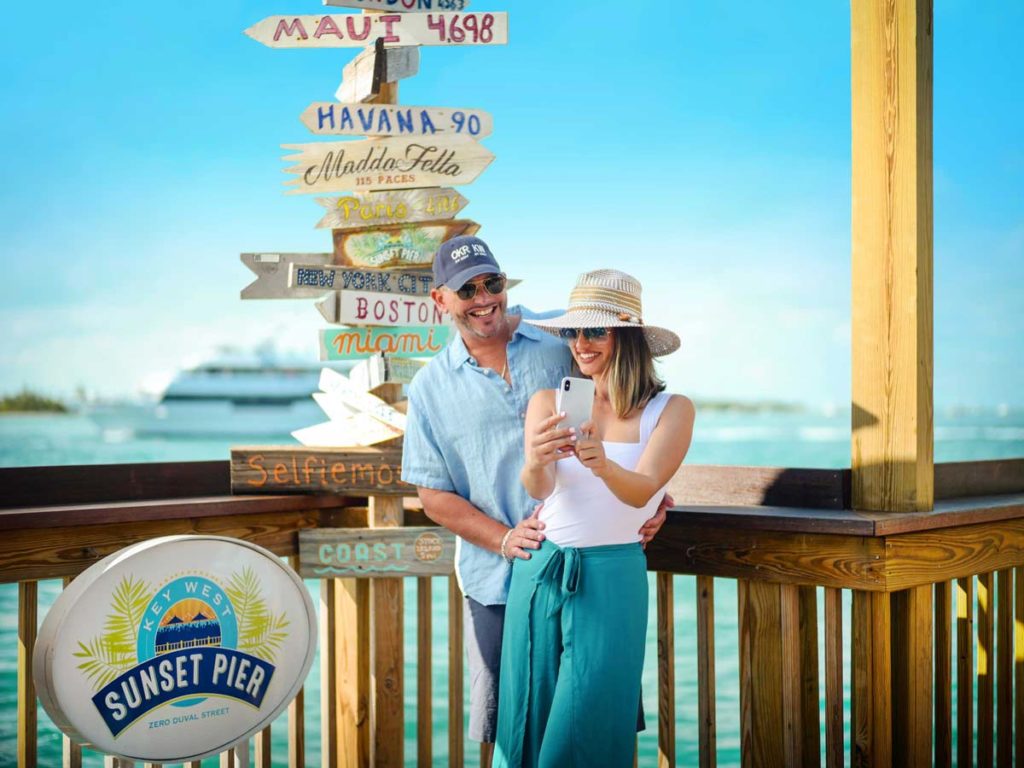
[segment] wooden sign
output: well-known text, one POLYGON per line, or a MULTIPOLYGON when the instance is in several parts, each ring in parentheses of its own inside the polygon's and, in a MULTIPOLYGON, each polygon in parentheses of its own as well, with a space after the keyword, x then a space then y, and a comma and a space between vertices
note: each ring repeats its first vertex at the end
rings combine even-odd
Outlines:
POLYGON ((309 287, 333 291, 367 291, 404 296, 429 296, 433 286, 432 271, 386 270, 356 268, 331 265, 292 263, 289 267, 288 287, 292 288, 309 287))
MULTIPOLYGON (((331 418, 330 421, 296 430, 290 434, 303 446, 316 447, 369 446, 401 438, 403 433, 394 429, 364 413, 356 413, 340 419, 331 418)), ((315 393, 314 397, 323 397, 325 393, 315 393)))
POLYGON ((506 12, 482 13, 397 13, 375 14, 282 15, 267 17, 245 30, 245 34, 268 47, 277 48, 312 48, 363 47, 380 37, 387 46, 419 46, 503 45, 508 43, 508 16, 506 12))
POLYGON ((323 4, 327 6, 377 10, 382 11, 405 12, 447 11, 462 11, 470 5, 469 0, 323 0, 323 4))
POLYGON ((472 235, 479 231, 479 225, 470 220, 453 220, 449 221, 425 222, 408 225, 388 225, 357 230, 338 230, 333 233, 335 262, 342 265, 376 268, 393 267, 430 267, 438 249, 446 240, 461 235, 472 235))
MULTIPOLYGON (((475 109, 431 107, 379 104, 315 102, 307 107, 299 118, 313 134, 324 135, 378 136, 431 136, 439 134, 465 135, 479 140, 491 134, 494 122, 489 113, 475 109)), ((344 99, 339 91, 339 100, 350 103, 352 98, 344 99)))
POLYGON ((241 291, 241 299, 283 299, 316 298, 322 296, 332 288, 308 284, 289 287, 290 265, 295 262, 310 266, 331 264, 335 258, 332 253, 242 253, 239 258, 258 277, 241 291))
POLYGON ((432 326, 446 324, 448 316, 443 313, 429 296, 397 296, 393 294, 357 291, 341 291, 331 294, 316 305, 328 322, 349 325, 373 325, 432 326))
POLYGON ((348 377, 353 385, 368 390, 385 383, 410 383, 414 375, 426 364, 422 361, 410 358, 398 358, 381 355, 374 355, 357 363, 348 373, 348 377))
POLYGON ((420 56, 418 47, 399 47, 385 48, 382 38, 377 38, 375 44, 368 47, 344 67, 342 83, 336 92, 337 100, 345 102, 363 102, 376 97, 384 83, 393 82, 413 76, 418 72, 420 56))
POLYGON ((320 330, 320 360, 346 360, 359 359, 375 354, 385 354, 400 357, 431 357, 441 351, 447 343, 451 332, 450 324, 427 327, 378 327, 330 329, 320 330))
POLYGON ((299 575, 305 578, 376 577, 418 577, 451 575, 454 571, 456 535, 445 529, 438 527, 396 527, 392 528, 328 528, 308 529, 299 532, 299 575))
POLYGON ((398 411, 382 399, 353 385, 347 377, 340 373, 331 369, 325 368, 321 373, 319 384, 324 393, 336 396, 349 408, 353 408, 370 415, 401 433, 406 429, 406 415, 398 411))
POLYGON ((231 489, 233 494, 275 494, 325 492, 346 494, 401 495, 415 495, 416 487, 401 481, 401 448, 369 448, 347 447, 342 450, 285 446, 262 447, 236 447, 231 449, 231 489))
POLYGON ((294 150, 298 153, 286 156, 282 159, 295 164, 284 170, 297 176, 285 183, 290 194, 379 189, 403 189, 472 183, 495 157, 488 149, 467 136, 453 134, 427 138, 398 137, 341 142, 324 142, 281 146, 286 150, 294 150))
POLYGON ((349 229, 388 224, 396 224, 451 219, 470 202, 453 188, 429 188, 388 192, 366 193, 341 197, 328 197, 316 198, 316 202, 328 211, 317 224, 317 228, 349 229))

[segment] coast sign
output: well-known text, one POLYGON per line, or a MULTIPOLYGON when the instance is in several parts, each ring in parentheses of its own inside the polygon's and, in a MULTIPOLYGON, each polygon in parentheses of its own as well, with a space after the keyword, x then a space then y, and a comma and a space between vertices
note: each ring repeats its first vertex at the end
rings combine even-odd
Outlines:
POLYGON ((403 527, 390 529, 346 528, 329 528, 299 531, 299 572, 304 578, 383 577, 414 577, 451 575, 454 570, 455 536, 447 529, 436 527, 403 527))
POLYGON ((415 13, 299 15, 268 16, 245 30, 245 35, 271 48, 312 48, 365 47, 380 37, 387 46, 421 46, 504 45, 508 43, 508 16, 506 12, 482 13, 415 13))
POLYGON ((427 188, 388 192, 366 193, 341 197, 326 197, 316 198, 316 202, 326 208, 327 212, 316 226, 320 228, 353 229, 377 225, 411 223, 434 220, 452 219, 470 202, 456 190, 449 188, 427 188))
POLYGON ((313 662, 317 634, 316 613, 302 580, 273 553, 247 542, 215 536, 172 536, 148 540, 110 555, 83 572, 61 593, 43 622, 33 655, 33 673, 40 700, 52 720, 71 738, 104 753, 142 762, 189 762, 224 751, 270 724, 298 693, 313 662))
POLYGON ((451 184, 458 185, 472 183, 494 159, 494 153, 467 136, 450 134, 431 137, 398 137, 338 142, 323 142, 281 146, 286 150, 295 150, 296 154, 285 156, 283 161, 295 163, 284 171, 297 175, 295 179, 285 182, 289 194, 382 189, 410 189, 451 184))
POLYGON ((491 115, 478 109, 328 102, 314 102, 299 116, 304 125, 314 134, 324 135, 379 136, 431 136, 439 134, 457 134, 479 139, 489 136, 493 128, 493 121, 491 115))
POLYGON ((333 233, 335 262, 342 265, 367 268, 404 267, 430 268, 438 248, 448 239, 461 235, 472 235, 479 231, 479 225, 471 220, 460 219, 448 221, 426 222, 407 225, 388 225, 355 230, 338 230, 333 233))
POLYGON ((451 325, 388 327, 379 326, 359 328, 324 329, 320 331, 320 360, 356 360, 375 354, 386 354, 398 357, 430 357, 440 352, 447 344, 451 331, 451 325))

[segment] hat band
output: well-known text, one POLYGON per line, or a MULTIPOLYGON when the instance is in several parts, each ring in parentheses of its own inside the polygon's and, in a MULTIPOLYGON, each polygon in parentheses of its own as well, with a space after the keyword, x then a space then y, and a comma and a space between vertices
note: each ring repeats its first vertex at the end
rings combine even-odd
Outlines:
POLYGON ((624 312, 638 317, 642 315, 642 306, 639 296, 614 289, 604 289, 592 286, 578 286, 570 293, 569 307, 584 306, 593 306, 600 309, 606 309, 613 312, 624 312))

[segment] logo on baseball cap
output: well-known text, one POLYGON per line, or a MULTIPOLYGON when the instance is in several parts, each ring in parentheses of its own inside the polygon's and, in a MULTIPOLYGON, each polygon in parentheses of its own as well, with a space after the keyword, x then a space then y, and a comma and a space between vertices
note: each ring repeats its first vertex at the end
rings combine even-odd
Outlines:
POLYGON ((436 287, 445 286, 454 291, 459 289, 469 280, 480 275, 500 273, 501 269, 486 243, 475 236, 459 236, 444 242, 440 247, 433 261, 433 279, 436 287))

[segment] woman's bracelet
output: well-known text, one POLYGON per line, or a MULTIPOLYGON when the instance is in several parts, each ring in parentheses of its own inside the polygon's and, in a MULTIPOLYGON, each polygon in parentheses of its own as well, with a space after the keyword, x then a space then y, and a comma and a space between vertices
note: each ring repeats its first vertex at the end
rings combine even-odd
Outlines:
POLYGON ((502 557, 506 562, 511 564, 514 560, 514 556, 509 554, 506 549, 509 539, 515 529, 511 527, 502 538, 500 546, 500 553, 502 557))

